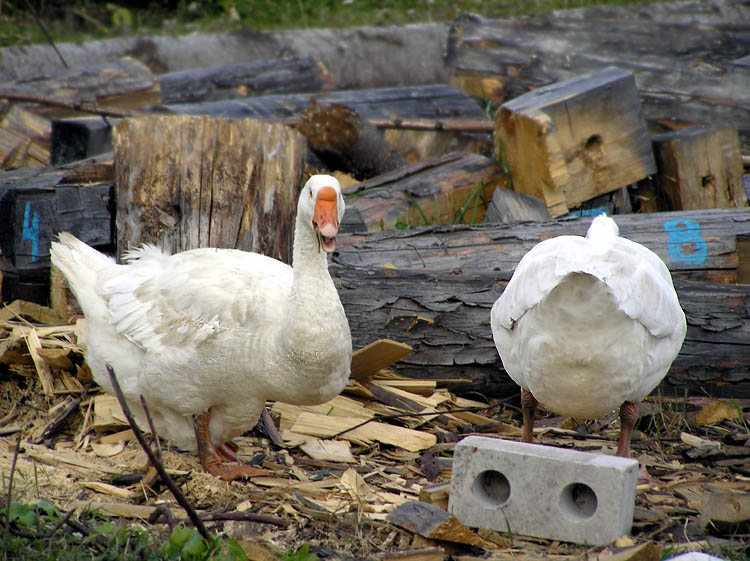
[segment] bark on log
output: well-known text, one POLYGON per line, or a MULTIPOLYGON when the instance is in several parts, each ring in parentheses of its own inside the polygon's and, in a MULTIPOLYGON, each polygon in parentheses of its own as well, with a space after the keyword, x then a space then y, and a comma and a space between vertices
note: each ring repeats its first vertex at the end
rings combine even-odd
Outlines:
POLYGON ((357 214, 367 231, 377 231, 399 227, 416 227, 426 223, 451 224, 458 222, 481 222, 496 187, 505 185, 507 178, 503 168, 495 161, 477 154, 452 153, 423 161, 343 189, 347 197, 347 215, 357 214))
POLYGON ((447 63, 459 75, 480 75, 496 77, 503 83, 507 100, 533 89, 611 65, 632 71, 635 75, 646 117, 696 123, 733 125, 739 127, 744 152, 750 145, 750 112, 746 84, 750 82, 750 66, 735 63, 750 50, 750 8, 740 0, 716 0, 708 3, 692 2, 662 7, 640 6, 596 7, 516 18, 489 20, 474 16, 463 16, 453 23, 447 50, 447 63))
MULTIPOLYGON (((0 84, 0 98, 15 93, 19 94, 28 93, 58 99, 75 104, 86 103, 94 103, 104 108, 113 107, 123 110, 135 109, 160 102, 159 85, 156 78, 144 64, 131 57, 124 57, 120 59, 99 64, 12 83, 0 84)), ((44 105, 33 105, 30 110, 49 119, 69 116, 77 113, 64 108, 44 105)))
MULTIPOLYGON (((370 267, 390 263, 398 269, 435 271, 460 271, 466 274, 485 271, 511 272, 526 252, 543 239, 565 234, 584 235, 591 222, 592 217, 576 217, 551 222, 510 225, 435 226, 406 231, 359 233, 339 237, 337 249, 333 257, 334 261, 343 265, 370 267)), ((684 279, 750 283, 750 209, 718 209, 714 210, 657 213, 615 216, 621 235, 649 247, 663 259, 675 277, 684 279)))
POLYGON ((333 89, 334 85, 331 74, 320 61, 311 56, 272 59, 179 71, 159 75, 158 80, 161 90, 161 104, 190 103, 231 99, 253 95, 261 95, 308 92, 319 92, 333 89))
POLYGON ((483 119, 484 116, 478 103, 464 92, 451 86, 440 84, 423 86, 334 91, 317 94, 295 94, 248 97, 243 99, 193 104, 163 105, 153 109, 176 114, 210 115, 235 118, 278 119, 282 120, 296 116, 309 106, 313 97, 319 106, 344 105, 356 111, 364 118, 399 118, 434 119, 450 117, 460 117, 470 119, 483 119))
MULTIPOLYGON (((129 55, 139 58, 156 74, 233 63, 272 59, 280 56, 316 56, 332 73, 336 87, 340 89, 369 88, 447 82, 447 74, 443 61, 443 54, 448 27, 444 22, 391 27, 356 27, 345 29, 319 29, 258 32, 247 29, 217 33, 192 33, 183 35, 141 36, 86 42, 58 43, 56 47, 71 66, 76 67, 102 63, 117 57, 129 55), (419 56, 404 56, 404 53, 419 53, 419 56)), ((39 44, 0 49, 0 80, 7 81, 33 77, 40 73, 55 73, 60 66, 58 57, 49 45, 39 44)))
MULTIPOLYGON (((401 374, 416 378, 464 378, 472 380, 471 384, 457 390, 483 393, 489 397, 502 397, 519 393, 519 388, 502 370, 489 325, 490 308, 502 292, 510 276, 509 272, 476 272, 457 274, 453 271, 422 272, 383 268, 363 268, 332 265, 331 270, 349 321, 355 348, 364 346, 379 338, 388 338, 411 345, 413 352, 391 367, 401 374)), ((661 389, 666 395, 683 396, 685 391, 697 396, 704 391, 713 396, 750 397, 750 285, 729 285, 679 280, 675 285, 688 322, 688 332, 685 343, 661 389)))
POLYGON ((119 121, 114 132, 114 146, 117 193, 117 253, 146 242, 154 243, 171 252, 201 247, 221 247, 257 251, 289 263, 291 259, 292 234, 298 194, 301 185, 306 143, 302 136, 291 128, 248 120, 218 119, 206 116, 154 116, 119 121))
POLYGON ((406 165, 406 161, 395 148, 386 141, 382 133, 355 110, 341 105, 321 106, 314 102, 302 112, 302 121, 295 128, 307 138, 309 146, 329 169, 341 171, 352 175, 359 180, 368 179, 397 169, 406 165))

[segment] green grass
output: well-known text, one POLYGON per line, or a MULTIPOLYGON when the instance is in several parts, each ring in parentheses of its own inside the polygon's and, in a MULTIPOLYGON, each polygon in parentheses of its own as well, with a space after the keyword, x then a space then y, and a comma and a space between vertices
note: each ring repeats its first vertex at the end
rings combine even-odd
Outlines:
MULTIPOLYGON (((43 0, 5 0, 0 3, 0 46, 42 43, 46 40, 29 7, 29 2, 36 6, 41 20, 55 42, 75 41, 132 34, 138 32, 157 32, 180 33, 198 30, 224 30, 248 27, 257 30, 266 30, 329 27, 336 28, 363 25, 388 25, 420 22, 451 21, 463 13, 470 12, 489 17, 520 15, 592 5, 590 0, 434 0, 163 0, 152 2, 115 2, 103 0, 74 0, 70 2, 51 2, 43 0)), ((599 0, 598 4, 631 4, 640 2, 624 0, 599 0)))
MULTIPOLYGON (((151 561, 248 561, 248 557, 240 545, 234 540, 216 537, 210 543, 195 530, 178 525, 160 542, 153 528, 146 529, 139 524, 119 525, 100 519, 93 513, 85 513, 79 516, 61 512, 52 502, 42 499, 36 503, 28 504, 14 501, 0 508, 0 560, 48 561, 52 559, 62 561, 132 560, 151 561)), ((279 557, 289 561, 316 561, 305 549, 302 556, 295 557, 295 551, 279 557)))

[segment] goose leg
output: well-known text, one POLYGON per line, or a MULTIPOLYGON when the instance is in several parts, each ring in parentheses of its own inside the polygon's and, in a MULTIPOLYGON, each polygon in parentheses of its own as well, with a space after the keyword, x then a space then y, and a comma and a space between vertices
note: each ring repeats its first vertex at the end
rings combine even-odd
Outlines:
POLYGON ((639 402, 625 401, 621 406, 619 411, 621 426, 618 445, 617 455, 623 457, 630 457, 630 444, 632 431, 638 416, 639 402))
POLYGON ((227 444, 220 446, 221 452, 211 443, 209 426, 211 414, 209 410, 194 418, 194 427, 197 441, 199 458, 202 466, 209 473, 226 481, 230 481, 244 477, 250 477, 270 474, 267 470, 260 469, 245 465, 230 465, 226 463, 228 453, 224 448, 227 444))
POLYGON ((232 441, 228 441, 215 448, 219 454, 224 460, 236 462, 237 461, 237 452, 239 447, 236 443, 232 441))
POLYGON ((522 387, 521 397, 521 401, 523 420, 523 430, 522 441, 530 443, 533 442, 533 426, 538 402, 530 391, 522 387))

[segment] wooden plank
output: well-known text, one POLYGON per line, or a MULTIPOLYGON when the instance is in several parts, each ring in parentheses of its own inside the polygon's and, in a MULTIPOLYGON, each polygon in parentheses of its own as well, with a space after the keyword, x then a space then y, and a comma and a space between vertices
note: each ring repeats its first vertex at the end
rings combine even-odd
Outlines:
POLYGON ((412 347, 406 344, 390 339, 381 339, 368 344, 365 346, 353 352, 351 364, 351 378, 357 381, 362 382, 369 380, 376 372, 397 362, 407 355, 412 351, 412 347))
POLYGON ((472 15, 461 16, 452 25, 446 50, 446 62, 456 76, 478 76, 497 79, 502 84, 506 100, 541 87, 610 65, 634 72, 645 116, 649 119, 733 125, 739 128, 744 153, 750 146, 750 113, 747 109, 747 91, 745 86, 750 80, 750 67, 734 62, 750 50, 750 11, 744 3, 730 0, 707 5, 699 2, 622 6, 594 6, 577 10, 562 10, 546 14, 491 20, 472 15))
POLYGON ((290 264, 294 222, 304 166, 305 142, 302 136, 291 128, 245 119, 237 120, 195 116, 150 116, 123 120, 115 126, 113 143, 116 164, 117 206, 117 254, 146 242, 153 243, 172 253, 199 247, 233 248, 260 252, 290 264))
POLYGON ((537 222, 550 220, 551 217, 543 201, 533 196, 517 192, 509 188, 495 188, 491 202, 487 209, 483 223, 500 223, 507 224, 517 222, 537 222))
MULTIPOLYGON (((585 235, 592 217, 572 217, 550 222, 508 225, 434 226, 405 231, 358 233, 339 236, 334 262, 344 265, 378 267, 387 264, 398 269, 433 271, 459 270, 465 273, 495 271, 499 280, 513 271, 522 257, 538 242, 559 235, 585 235)), ((621 235, 646 246, 659 255, 676 278, 750 283, 750 276, 746 276, 750 255, 746 242, 750 235, 750 211, 746 209, 719 209, 714 210, 653 213, 615 216, 621 235)))
MULTIPOLYGON (((435 379, 460 377, 470 379, 473 383, 455 388, 458 392, 468 389, 490 396, 512 396, 521 390, 503 371, 489 328, 489 310, 501 294, 511 272, 480 271, 464 271, 458 276, 452 271, 421 271, 381 268, 332 266, 330 270, 339 288, 339 294, 348 318, 354 345, 359 346, 375 338, 390 338, 411 345, 415 350, 390 368, 406 377, 435 379)), ((661 389, 664 395, 700 394, 705 391, 714 397, 750 397, 750 285, 730 285, 690 281, 677 281, 675 285, 688 322, 687 338, 661 389)))
POLYGON ((665 196, 671 210, 688 210, 718 208, 742 208, 748 206, 748 199, 744 188, 739 139, 736 128, 717 126, 697 126, 655 136, 652 141, 659 170, 654 179, 657 187, 665 196))
POLYGON ((615 190, 653 174, 656 170, 633 74, 618 68, 609 67, 537 89, 505 103, 495 115, 497 152, 506 157, 515 190, 544 200, 552 217, 561 216, 582 203, 599 195, 615 190))
POLYGON ((50 162, 50 141, 51 125, 48 119, 40 116, 19 105, 13 105, 3 116, 0 122, 0 167, 4 169, 27 166, 47 166, 50 162))
MULTIPOLYGON (((367 443, 375 441, 400 447, 412 452, 428 449, 436 444, 437 438, 433 434, 409 429, 393 425, 387 425, 373 421, 359 427, 355 428, 344 433, 340 437, 350 441, 367 443)), ((296 433, 305 434, 318 437, 329 437, 342 431, 362 423, 362 418, 338 417, 332 417, 303 412, 297 419, 291 430, 296 433)))
POLYGON ((427 224, 445 224, 481 222, 496 187, 505 186, 507 178, 503 168, 494 160, 477 154, 452 153, 422 161, 356 184, 344 189, 347 199, 347 214, 357 212, 367 231, 378 231, 420 226, 427 224))

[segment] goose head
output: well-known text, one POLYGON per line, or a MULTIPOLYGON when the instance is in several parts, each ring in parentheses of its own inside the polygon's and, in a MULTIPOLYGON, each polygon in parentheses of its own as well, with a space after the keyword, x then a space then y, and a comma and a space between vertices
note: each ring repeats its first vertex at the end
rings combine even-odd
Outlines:
POLYGON ((329 175, 313 175, 303 187, 298 206, 298 216, 302 217, 306 223, 310 224, 317 238, 319 252, 321 248, 328 254, 336 249, 335 238, 338 232, 340 222, 344 215, 345 205, 339 182, 333 177, 329 175))

